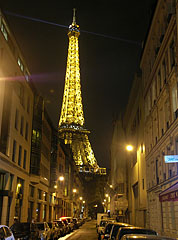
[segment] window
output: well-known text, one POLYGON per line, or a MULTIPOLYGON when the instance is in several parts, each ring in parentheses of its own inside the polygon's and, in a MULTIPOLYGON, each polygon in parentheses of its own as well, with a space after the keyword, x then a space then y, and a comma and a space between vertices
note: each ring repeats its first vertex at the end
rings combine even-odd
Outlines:
POLYGON ((170 63, 171 69, 175 64, 175 59, 174 46, 174 41, 172 41, 170 45, 170 63))
POLYGON ((28 142, 28 122, 26 122, 25 137, 25 138, 28 142))
POLYGON ((158 85, 159 87, 158 91, 161 92, 162 88, 162 83, 161 74, 159 70, 158 75, 158 85))
POLYGON ((29 114, 30 106, 30 97, 28 95, 27 102, 27 111, 29 114))
POLYGON ((144 191, 144 179, 142 179, 142 188, 144 191))
POLYGON ((42 199, 42 190, 38 189, 38 194, 37 198, 40 199, 42 199))
POLYGON ((18 161, 18 165, 21 166, 21 159, 22 151, 22 147, 23 146, 19 145, 19 152, 18 161))
POLYGON ((156 160, 156 183, 159 184, 159 180, 158 171, 158 160, 156 160))
POLYGON ((22 72, 23 72, 24 68, 23 63, 22 65, 22 61, 19 57, 17 60, 17 62, 18 64, 22 72))
POLYGON ((26 169, 26 160, 27 156, 27 152, 24 148, 24 155, 23 168, 26 169))
POLYGON ((178 112, 176 112, 178 108, 177 92, 177 84, 174 84, 172 88, 172 108, 175 120, 178 116, 177 113, 178 112))
POLYGON ((21 120, 20 133, 23 137, 24 124, 24 117, 22 115, 21 120))
POLYGON ((15 162, 16 160, 16 146, 17 144, 15 140, 13 142, 13 148, 12 157, 12 161, 15 162))
POLYGON ((18 109, 16 109, 15 120, 15 127, 18 131, 18 125, 19 117, 19 113, 18 109))
POLYGON ((3 23, 1 23, 1 32, 2 32, 4 37, 6 40, 7 42, 8 40, 8 36, 7 31, 3 23))
POLYGON ((29 186, 29 195, 30 197, 34 197, 34 187, 30 185, 29 186))
POLYGON ((166 66, 165 59, 162 64, 162 77, 164 82, 166 83, 166 66))

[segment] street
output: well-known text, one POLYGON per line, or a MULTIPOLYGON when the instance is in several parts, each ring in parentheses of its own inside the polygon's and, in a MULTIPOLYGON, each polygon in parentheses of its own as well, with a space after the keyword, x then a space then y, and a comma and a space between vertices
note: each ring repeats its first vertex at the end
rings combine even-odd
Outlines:
POLYGON ((87 222, 78 229, 71 233, 71 234, 65 236, 65 237, 58 239, 61 240, 69 239, 72 240, 86 240, 87 237, 87 240, 97 240, 98 238, 96 230, 96 220, 92 220, 92 221, 87 222))

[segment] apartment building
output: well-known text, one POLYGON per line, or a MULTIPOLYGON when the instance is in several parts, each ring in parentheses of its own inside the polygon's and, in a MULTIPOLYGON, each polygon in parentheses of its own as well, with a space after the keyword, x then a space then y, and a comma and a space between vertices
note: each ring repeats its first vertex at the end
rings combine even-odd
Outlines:
POLYGON ((147 199, 148 203, 147 216, 147 226, 154 229, 163 235, 172 236, 177 236, 178 232, 178 201, 177 194, 178 188, 177 184, 178 178, 178 163, 174 162, 166 162, 166 156, 173 155, 173 159, 178 153, 178 100, 177 96, 178 76, 177 66, 178 46, 177 36, 178 18, 178 1, 170 0, 165 1, 159 0, 155 11, 145 44, 141 60, 140 67, 142 71, 143 89, 145 108, 144 129, 145 149, 145 153, 147 180, 147 199))
POLYGON ((0 220, 1 224, 11 225, 14 221, 14 217, 21 221, 25 221, 27 216, 28 208, 29 177, 30 165, 31 139, 33 108, 33 93, 29 83, 30 81, 30 74, 22 54, 8 26, 5 17, 0 10, 0 60, 1 64, 0 69, 0 220))

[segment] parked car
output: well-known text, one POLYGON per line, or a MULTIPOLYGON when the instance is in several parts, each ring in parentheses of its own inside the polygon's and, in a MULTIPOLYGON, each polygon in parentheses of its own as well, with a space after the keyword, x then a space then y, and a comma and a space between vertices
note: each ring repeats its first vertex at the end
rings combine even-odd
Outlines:
POLYGON ((172 238, 163 236, 151 235, 145 235, 137 234, 139 235, 133 234, 125 234, 127 235, 123 235, 121 238, 121 240, 136 240, 134 239, 143 240, 177 240, 177 238, 172 238))
POLYGON ((74 230, 74 225, 72 217, 63 217, 59 219, 63 220, 65 220, 63 219, 67 220, 67 221, 69 225, 70 232, 74 230))
POLYGON ((64 223, 62 220, 54 220, 54 222, 56 222, 61 235, 62 236, 63 236, 68 233, 68 228, 64 223))
POLYGON ((37 227, 39 231, 39 239, 44 240, 49 240, 50 238, 50 236, 51 232, 49 227, 47 223, 48 222, 36 222, 35 224, 37 227))
POLYGON ((62 236, 60 231, 56 222, 48 222, 48 225, 50 229, 50 239, 52 240, 57 239, 62 236))
POLYGON ((109 223, 106 225, 104 230, 102 234, 101 232, 101 239, 105 239, 105 240, 109 238, 112 227, 114 223, 113 221, 113 223, 109 223))
POLYGON ((112 240, 116 239, 117 234, 120 228, 123 227, 128 227, 133 226, 126 223, 119 222, 115 222, 112 227, 109 238, 107 239, 111 240, 112 238, 112 240))
POLYGON ((34 240, 38 239, 39 235, 39 231, 36 225, 36 224, 28 222, 16 222, 18 223, 14 223, 10 228, 12 231, 15 238, 16 239, 21 240, 26 239, 30 240, 34 240))
POLYGON ((79 227, 79 223, 77 218, 73 218, 74 228, 74 229, 78 229, 79 227))
POLYGON ((68 221, 64 218, 60 218, 60 219, 65 225, 65 233, 67 234, 71 232, 68 221))
POLYGON ((15 240, 13 233, 9 227, 5 225, 0 225, 0 239, 7 240, 15 240))
POLYGON ((114 220, 107 219, 103 219, 102 221, 101 219, 99 226, 97 227, 98 239, 100 240, 101 238, 101 236, 104 232, 106 226, 109 222, 113 223, 112 222, 114 223, 114 220))
POLYGON ((120 240, 123 235, 130 234, 140 234, 144 235, 142 234, 146 235, 144 234, 149 235, 158 235, 156 231, 149 229, 147 229, 139 227, 122 227, 120 228, 119 229, 119 230, 115 239, 118 240, 120 240))

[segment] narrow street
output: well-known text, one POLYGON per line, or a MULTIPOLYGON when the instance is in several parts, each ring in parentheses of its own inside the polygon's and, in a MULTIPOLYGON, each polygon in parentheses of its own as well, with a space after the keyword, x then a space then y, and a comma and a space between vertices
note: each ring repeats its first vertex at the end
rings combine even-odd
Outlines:
POLYGON ((65 237, 58 239, 61 240, 67 240, 65 239, 74 240, 97 240, 98 238, 96 230, 96 220, 92 220, 92 221, 87 222, 82 226, 81 227, 70 234, 65 236, 65 237))

